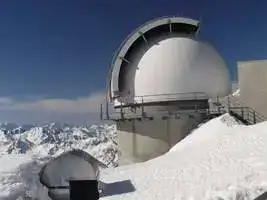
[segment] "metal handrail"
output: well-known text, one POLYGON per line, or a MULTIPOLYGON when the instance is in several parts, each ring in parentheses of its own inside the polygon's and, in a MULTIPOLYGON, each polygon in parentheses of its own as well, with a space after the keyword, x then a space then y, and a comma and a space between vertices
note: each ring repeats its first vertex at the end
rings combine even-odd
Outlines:
POLYGON ((164 96, 179 95, 194 95, 192 96, 197 97, 198 95, 202 97, 204 97, 208 99, 207 94, 203 92, 189 92, 185 93, 169 93, 157 94, 149 95, 135 96, 136 97, 153 97, 164 96))
MULTIPOLYGON (((253 108, 249 107, 243 102, 239 99, 238 99, 235 97, 231 95, 227 95, 229 96, 219 98, 219 102, 225 104, 223 105, 227 105, 227 106, 232 108, 235 107, 241 107, 250 109, 253 113, 254 112, 263 119, 266 119, 263 115, 259 113, 255 110, 253 108), (230 106, 229 104, 230 102, 230 106)), ((217 97, 216 102, 218 99, 217 97)))
POLYGON ((152 102, 161 101, 180 100, 203 100, 208 99, 208 95, 202 92, 192 92, 190 93, 174 93, 156 94, 151 95, 133 96, 127 96, 119 99, 122 105, 123 106, 132 104, 130 105, 133 105, 142 103, 147 103, 146 101, 148 100, 152 102))
MULTIPOLYGON (((120 105, 115 106, 120 109, 113 110, 113 116, 118 115, 118 119, 127 119, 127 117, 132 116, 136 118, 152 117, 155 116, 155 111, 159 115, 164 115, 164 113, 168 114, 168 115, 183 112, 180 110, 169 111, 163 110, 159 110, 158 108, 154 111, 151 107, 149 111, 144 109, 146 105, 146 103, 167 102, 171 100, 177 100, 175 101, 184 100, 198 100, 202 99, 203 100, 208 99, 208 97, 205 93, 199 92, 193 92, 191 93, 172 93, 148 95, 138 96, 130 96, 120 99, 120 105), (157 101, 152 101, 154 97, 157 101)), ((267 120, 265 117, 257 112, 253 109, 247 106, 235 97, 231 96, 224 97, 210 98, 211 102, 216 103, 214 107, 204 108, 199 108, 197 103, 195 109, 193 104, 190 109, 194 112, 204 112, 211 113, 214 108, 215 113, 219 113, 232 112, 240 116, 250 124, 253 124, 267 120)), ((108 103, 106 105, 106 118, 110 120, 110 115, 108 103)), ((104 109, 101 106, 101 113, 104 109)), ((103 118, 102 112, 101 117, 103 118)))
POLYGON ((243 118, 250 121, 252 119, 249 117, 253 117, 253 122, 256 121, 256 122, 260 122, 265 121, 265 119, 261 117, 258 113, 254 111, 249 107, 231 107, 231 109, 230 110, 236 113, 235 109, 236 110, 240 110, 239 111, 243 112, 243 115, 241 114, 243 118))
POLYGON ((266 119, 265 117, 256 111, 252 108, 245 105, 245 103, 244 103, 232 95, 227 95, 229 96, 223 97, 212 98, 211 101, 213 102, 214 106, 218 108, 220 107, 225 110, 228 110, 229 112, 233 112, 239 115, 251 124, 256 124, 254 123, 265 121, 266 119), (239 110, 242 113, 238 113, 239 110))
MULTIPOLYGON (((205 93, 201 92, 192 92, 190 93, 174 93, 156 94, 152 95, 134 96, 129 96, 124 98, 118 99, 120 103, 116 106, 115 110, 111 111, 113 115, 117 115, 121 117, 119 118, 125 118, 127 114, 128 115, 133 115, 137 116, 140 115, 140 117, 146 117, 146 113, 144 108, 146 103, 150 103, 150 102, 154 103, 159 102, 168 102, 174 100, 178 101, 181 100, 208 100, 208 96, 205 93)), ((106 112, 106 119, 110 119, 110 113, 109 108, 111 108, 108 104, 107 102, 106 104, 106 109, 102 105, 100 108, 101 112, 107 111, 106 112)), ((192 105, 192 110, 205 111, 205 113, 207 109, 200 109, 196 103, 196 106, 192 105)), ((157 107, 157 112, 163 113, 163 111, 159 111, 157 107)), ((101 118, 103 118, 104 114, 100 114, 101 118)), ((153 110, 150 110, 149 113, 153 112, 153 110)))
POLYGON ((245 103, 235 97, 231 95, 232 96, 227 97, 231 99, 231 102, 233 102, 233 99, 236 104, 237 105, 241 107, 245 107, 249 110, 254 113, 258 116, 259 116, 259 118, 263 119, 263 121, 267 119, 262 115, 252 108, 247 106, 245 106, 245 103))
MULTIPOLYGON (((111 115, 109 119, 113 119, 111 120, 118 119, 125 119, 140 118, 151 118, 163 116, 169 116, 173 115, 174 116, 178 114, 184 113, 184 112, 180 110, 176 110, 171 112, 164 110, 151 110, 147 112, 146 112, 145 116, 141 111, 137 112, 128 112, 130 113, 124 112, 124 114, 122 118, 121 115, 120 111, 116 111, 111 115)), ((208 111, 208 109, 199 109, 196 111, 192 110, 191 112, 186 112, 190 114, 191 113, 197 112, 202 113, 207 113, 208 111)))

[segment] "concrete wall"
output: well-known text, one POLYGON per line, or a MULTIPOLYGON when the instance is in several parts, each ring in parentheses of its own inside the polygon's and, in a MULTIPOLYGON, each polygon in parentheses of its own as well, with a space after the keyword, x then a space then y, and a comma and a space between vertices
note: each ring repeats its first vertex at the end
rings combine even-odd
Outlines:
POLYGON ((169 150, 173 146, 182 139, 206 117, 202 114, 196 113, 191 113, 189 114, 183 114, 180 119, 171 118, 163 120, 162 118, 157 118, 153 120, 141 120, 121 121, 117 122, 118 138, 119 138, 118 143, 121 154, 120 159, 120 164, 126 164, 139 162, 146 161, 153 158, 157 157, 163 154, 169 150))
POLYGON ((260 60, 256 61, 238 62, 238 76, 240 91, 240 100, 246 105, 254 109, 259 113, 267 117, 267 60, 260 60))

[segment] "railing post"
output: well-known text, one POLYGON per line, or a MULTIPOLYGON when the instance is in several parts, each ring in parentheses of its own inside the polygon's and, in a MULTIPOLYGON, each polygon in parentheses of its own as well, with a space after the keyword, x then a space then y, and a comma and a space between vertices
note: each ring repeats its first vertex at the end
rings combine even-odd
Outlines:
POLYGON ((109 109, 108 105, 108 101, 106 101, 106 117, 109 121, 110 117, 109 114, 109 110, 108 107, 109 109))
POLYGON ((217 96, 216 100, 217 98, 217 112, 220 113, 220 109, 219 100, 219 96, 217 96))
POLYGON ((101 104, 100 107, 100 119, 103 120, 103 104, 101 104))
POLYGON ((253 121, 255 125, 256 123, 256 114, 254 110, 253 112, 253 121))
POLYGON ((121 119, 124 119, 123 112, 122 102, 120 102, 120 109, 121 119))
POLYGON ((243 120, 244 118, 244 111, 242 106, 241 108, 241 114, 243 120))
POLYGON ((144 117, 144 104, 143 106, 144 102, 143 95, 141 98, 141 109, 142 117, 144 117))
POLYGON ((230 110, 230 97, 228 95, 227 99, 228 109, 228 113, 230 110))

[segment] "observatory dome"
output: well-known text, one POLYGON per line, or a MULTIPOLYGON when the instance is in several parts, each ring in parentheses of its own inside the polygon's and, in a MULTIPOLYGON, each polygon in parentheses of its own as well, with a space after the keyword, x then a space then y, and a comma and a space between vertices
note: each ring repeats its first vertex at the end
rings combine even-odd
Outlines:
POLYGON ((230 91, 230 76, 226 65, 223 59, 215 49, 208 43, 200 41, 195 37, 198 29, 198 21, 184 18, 162 18, 146 24, 140 28, 127 38, 115 56, 109 81, 110 99, 122 101, 141 101, 142 96, 142 102, 161 101, 166 101, 170 99, 185 100, 195 98, 195 94, 202 94, 209 98, 228 95, 230 91))

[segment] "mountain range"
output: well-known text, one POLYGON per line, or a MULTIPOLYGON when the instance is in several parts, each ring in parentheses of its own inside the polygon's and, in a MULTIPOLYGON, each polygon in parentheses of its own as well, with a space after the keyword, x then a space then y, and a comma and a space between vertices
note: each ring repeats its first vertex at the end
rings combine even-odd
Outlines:
POLYGON ((53 123, 42 125, 19 125, 11 123, 0 123, 0 155, 15 154, 27 154, 38 157, 53 157, 71 149, 81 149, 89 153, 109 166, 117 166, 117 148, 116 141, 117 137, 115 125, 102 125, 80 126, 73 126, 66 124, 53 123))

